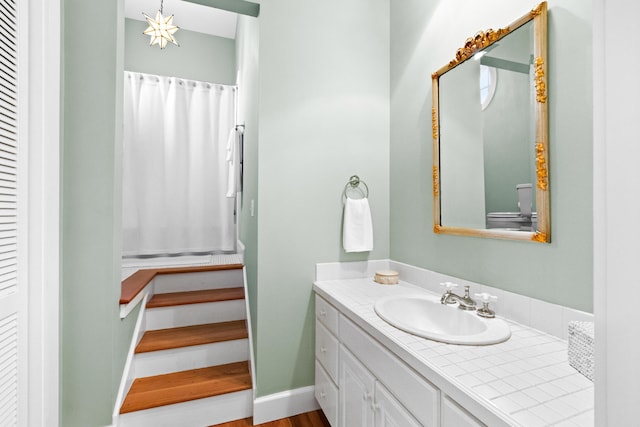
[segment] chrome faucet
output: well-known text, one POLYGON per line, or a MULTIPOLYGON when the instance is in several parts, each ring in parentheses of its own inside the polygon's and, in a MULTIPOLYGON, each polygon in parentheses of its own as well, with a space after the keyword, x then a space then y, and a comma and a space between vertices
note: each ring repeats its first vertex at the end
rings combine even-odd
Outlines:
POLYGON ((459 303, 458 308, 460 309, 469 311, 476 310, 476 303, 470 296, 469 287, 471 286, 465 285, 465 293, 462 297, 452 292, 451 288, 452 289, 458 285, 448 282, 441 284, 446 287, 446 291, 442 296, 440 300, 441 304, 452 304, 459 303))

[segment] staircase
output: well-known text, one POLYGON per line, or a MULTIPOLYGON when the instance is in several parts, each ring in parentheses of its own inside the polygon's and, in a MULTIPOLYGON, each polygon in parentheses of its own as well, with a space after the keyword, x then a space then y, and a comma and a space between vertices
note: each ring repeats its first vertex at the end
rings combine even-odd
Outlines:
POLYGON ((117 427, 158 427, 162 426, 203 427, 252 416, 253 400, 249 361, 249 350, 244 289, 243 266, 235 264, 208 268, 175 268, 138 272, 152 278, 150 296, 142 314, 144 333, 136 345, 131 369, 135 377, 121 406, 117 427))

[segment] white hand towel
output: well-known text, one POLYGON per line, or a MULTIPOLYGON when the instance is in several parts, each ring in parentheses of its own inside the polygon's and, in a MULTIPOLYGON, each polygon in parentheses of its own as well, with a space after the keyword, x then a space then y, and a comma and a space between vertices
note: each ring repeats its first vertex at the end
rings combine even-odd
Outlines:
POLYGON ((343 231, 343 245, 345 252, 360 252, 371 251, 373 248, 373 234, 371 214, 369 204, 367 198, 357 199, 346 198, 344 210, 343 231))
POLYGON ((229 135, 226 150, 226 157, 228 174, 227 175, 227 188, 226 197, 231 198, 235 197, 236 193, 236 137, 237 131, 234 129, 232 129, 229 135))

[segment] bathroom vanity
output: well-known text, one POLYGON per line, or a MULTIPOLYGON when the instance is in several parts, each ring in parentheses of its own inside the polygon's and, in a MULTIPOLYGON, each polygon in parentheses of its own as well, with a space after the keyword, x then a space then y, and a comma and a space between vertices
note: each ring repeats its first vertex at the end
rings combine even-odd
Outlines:
POLYGON ((316 295, 316 328, 315 395, 332 427, 381 426, 473 427, 484 426, 593 426, 593 384, 568 365, 566 341, 514 322, 508 322, 512 333, 511 338, 503 343, 485 346, 454 345, 428 340, 399 330, 382 320, 374 311, 374 304, 379 299, 395 295, 429 293, 425 289, 403 282, 392 286, 376 284, 371 278, 318 281, 313 285, 316 295))

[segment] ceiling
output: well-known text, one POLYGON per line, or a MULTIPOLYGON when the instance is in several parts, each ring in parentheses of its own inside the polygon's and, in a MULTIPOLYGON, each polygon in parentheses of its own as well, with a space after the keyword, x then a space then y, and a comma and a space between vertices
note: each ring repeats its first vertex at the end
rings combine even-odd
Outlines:
MULTIPOLYGON (((183 29, 231 39, 235 39, 237 17, 236 13, 226 11, 181 0, 164 0, 163 11, 163 16, 174 15, 174 19, 173 24, 183 29)), ((143 12, 154 18, 160 7, 160 0, 125 0, 125 15, 127 18, 144 21, 143 12)))

